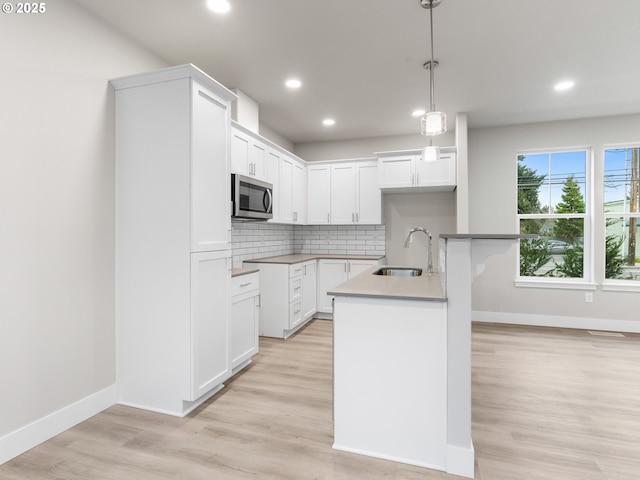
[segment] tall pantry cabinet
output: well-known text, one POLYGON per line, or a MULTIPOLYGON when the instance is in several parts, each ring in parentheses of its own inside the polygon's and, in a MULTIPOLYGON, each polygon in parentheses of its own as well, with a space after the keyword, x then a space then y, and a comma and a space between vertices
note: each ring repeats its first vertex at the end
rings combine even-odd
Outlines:
POLYGON ((230 105, 235 95, 191 64, 112 80, 115 91, 116 143, 116 296, 117 379, 119 403, 183 417, 217 391, 231 374, 230 336, 229 331, 231 252, 230 188, 230 105))

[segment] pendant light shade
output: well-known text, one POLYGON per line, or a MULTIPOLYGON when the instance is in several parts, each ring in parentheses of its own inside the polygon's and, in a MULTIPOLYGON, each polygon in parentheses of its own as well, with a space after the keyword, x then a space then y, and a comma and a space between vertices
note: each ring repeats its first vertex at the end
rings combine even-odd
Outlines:
POLYGON ((422 149, 422 160, 427 163, 432 162, 437 162, 440 158, 440 148, 437 146, 427 146, 422 149))
POLYGON ((431 111, 424 114, 421 119, 421 131, 422 135, 429 136, 439 135, 444 133, 447 131, 446 116, 444 112, 435 111, 431 111))

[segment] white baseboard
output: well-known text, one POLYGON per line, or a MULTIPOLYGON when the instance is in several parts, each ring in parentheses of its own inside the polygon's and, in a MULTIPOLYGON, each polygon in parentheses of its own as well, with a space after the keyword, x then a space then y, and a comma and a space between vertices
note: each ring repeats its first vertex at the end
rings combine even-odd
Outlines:
POLYGON ((635 333, 640 333, 640 321, 632 320, 623 320, 559 316, 498 312, 476 311, 472 311, 472 321, 486 323, 498 323, 524 325, 553 327, 620 332, 635 333))
POLYGON ((117 399, 117 389, 115 384, 37 420, 14 431, 0 438, 0 465, 44 442, 115 404, 117 399))
POLYGON ((452 445, 447 445, 447 466, 446 471, 451 474, 474 479, 475 454, 473 444, 471 444, 470 449, 452 445))

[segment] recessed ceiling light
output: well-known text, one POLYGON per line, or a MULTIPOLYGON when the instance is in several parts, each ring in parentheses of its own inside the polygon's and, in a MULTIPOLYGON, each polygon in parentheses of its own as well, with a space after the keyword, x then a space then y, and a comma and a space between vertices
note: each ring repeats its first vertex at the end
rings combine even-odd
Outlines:
POLYGON ((575 82, 568 80, 569 81, 564 81, 557 83, 553 88, 557 91, 565 91, 570 89, 574 87, 575 83, 575 82))
POLYGON ((417 117, 423 116, 426 112, 424 109, 417 109, 412 112, 412 116, 417 117))
POLYGON ((207 0, 207 7, 211 10, 216 13, 226 13, 230 11, 231 7, 229 0, 207 0))
POLYGON ((295 89, 300 88, 302 84, 302 83, 300 80, 296 79, 290 79, 286 81, 285 84, 288 88, 295 89))
POLYGON ((335 120, 330 118, 329 118, 322 120, 323 125, 328 126, 332 126, 335 124, 335 120))

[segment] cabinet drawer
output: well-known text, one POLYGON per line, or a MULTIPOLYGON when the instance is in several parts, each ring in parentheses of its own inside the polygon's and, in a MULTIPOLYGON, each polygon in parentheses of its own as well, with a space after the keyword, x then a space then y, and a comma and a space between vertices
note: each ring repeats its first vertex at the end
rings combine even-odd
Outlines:
POLYGON ((302 263, 298 263, 300 264, 294 264, 289 266, 289 278, 291 278, 299 276, 303 274, 304 272, 304 267, 302 263))
POLYGON ((257 272, 254 273, 232 277, 231 282, 231 296, 242 294, 250 291, 259 289, 259 277, 257 272))
POLYGON ((302 286, 302 282, 303 280, 301 276, 299 277, 293 278, 289 280, 289 301, 291 302, 301 299, 303 291, 302 286))
POLYGON ((303 314, 302 301, 298 301, 291 303, 290 307, 289 324, 289 328, 292 329, 302 322, 303 318, 303 314))

